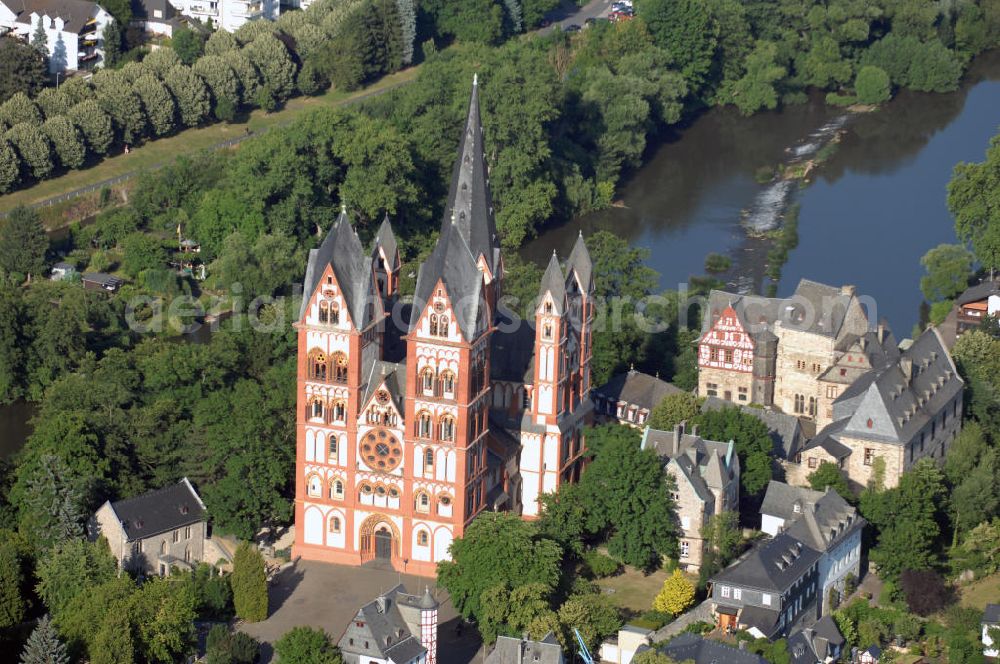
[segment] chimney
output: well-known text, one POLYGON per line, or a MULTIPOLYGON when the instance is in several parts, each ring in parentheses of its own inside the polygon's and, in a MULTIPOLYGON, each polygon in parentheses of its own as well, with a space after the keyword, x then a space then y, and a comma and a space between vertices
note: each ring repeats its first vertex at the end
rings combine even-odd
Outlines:
POLYGON ((841 294, 845 296, 852 297, 856 294, 856 285, 843 285, 841 288, 841 294))
POLYGON ((902 357, 900 360, 900 367, 904 375, 905 379, 908 384, 912 382, 913 374, 913 363, 911 357, 902 357))
POLYGON ((669 456, 674 457, 678 453, 682 436, 684 433, 684 421, 675 425, 672 440, 670 444, 669 456))
POLYGON ((885 339, 886 335, 886 326, 884 321, 879 321, 877 328, 877 337, 880 344, 884 344, 885 339))
POLYGON ((697 424, 695 424, 691 429, 690 434, 693 436, 698 436, 698 431, 699 429, 697 424))

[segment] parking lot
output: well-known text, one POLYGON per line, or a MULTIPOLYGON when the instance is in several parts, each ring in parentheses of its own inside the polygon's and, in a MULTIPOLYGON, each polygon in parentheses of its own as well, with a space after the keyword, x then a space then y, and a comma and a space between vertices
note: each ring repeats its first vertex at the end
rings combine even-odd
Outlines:
POLYGON ((429 585, 441 604, 439 611, 438 660, 441 664, 465 664, 476 661, 481 642, 475 630, 465 625, 459 636, 456 629, 458 622, 457 613, 443 589, 437 589, 434 580, 390 571, 300 561, 278 573, 270 588, 269 617, 264 622, 240 625, 240 629, 262 642, 262 664, 273 659, 273 643, 292 627, 306 625, 325 630, 336 642, 361 605, 372 600, 381 592, 403 583, 410 593, 422 592, 425 585, 429 585))

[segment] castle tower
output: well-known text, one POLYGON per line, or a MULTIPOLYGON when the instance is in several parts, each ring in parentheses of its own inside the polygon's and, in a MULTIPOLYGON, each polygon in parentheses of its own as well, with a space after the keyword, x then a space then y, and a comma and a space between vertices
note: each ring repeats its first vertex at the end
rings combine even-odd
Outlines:
POLYGON ((438 621, 438 610, 439 604, 430 593, 430 589, 426 586, 424 595, 420 599, 418 603, 420 611, 420 642, 427 650, 427 657, 426 664, 436 664, 438 621))
POLYGON ((401 264, 397 243, 387 214, 381 224, 375 238, 372 254, 372 258, 378 290, 383 298, 390 298, 398 295, 399 281, 399 275, 401 264))

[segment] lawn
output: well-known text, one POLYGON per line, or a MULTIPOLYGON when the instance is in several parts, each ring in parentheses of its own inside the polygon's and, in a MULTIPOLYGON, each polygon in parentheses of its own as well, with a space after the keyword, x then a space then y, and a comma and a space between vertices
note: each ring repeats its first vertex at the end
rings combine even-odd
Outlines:
POLYGON ((989 603, 996 603, 1000 602, 1000 574, 995 574, 974 582, 959 589, 962 606, 971 607, 981 610, 989 603))
POLYGON ((609 602, 619 607, 639 613, 651 610, 653 600, 670 574, 662 569, 647 575, 640 571, 626 566, 624 571, 619 575, 603 579, 597 581, 609 602), (613 593, 607 594, 610 589, 613 593))
POLYGON ((318 97, 299 97, 289 100, 281 110, 271 113, 255 110, 242 122, 232 124, 218 123, 209 126, 189 129, 169 137, 150 141, 131 150, 129 155, 121 154, 106 157, 99 163, 87 169, 71 171, 61 176, 41 182, 33 186, 0 197, 0 211, 7 211, 21 204, 31 204, 71 191, 126 174, 158 166, 185 154, 191 154, 245 134, 247 130, 256 133, 293 120, 309 110, 326 106, 334 107, 343 105, 392 87, 412 81, 417 75, 418 67, 411 68, 386 76, 367 88, 351 93, 332 90, 318 97))

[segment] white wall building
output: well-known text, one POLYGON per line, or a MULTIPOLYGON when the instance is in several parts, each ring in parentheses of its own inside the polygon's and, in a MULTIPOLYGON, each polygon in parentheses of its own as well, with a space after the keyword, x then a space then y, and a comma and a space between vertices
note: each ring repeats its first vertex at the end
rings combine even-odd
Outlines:
POLYGON ((215 28, 233 32, 249 21, 261 19, 274 20, 278 18, 280 11, 280 0, 142 0, 144 11, 143 25, 149 31, 170 35, 174 26, 170 20, 174 13, 205 23, 209 23, 215 28))
POLYGON ((0 33, 8 31, 30 43, 40 23, 46 34, 49 63, 49 69, 52 73, 94 68, 103 64, 104 50, 103 31, 115 19, 98 4, 84 0, 0 0, 0 33))

